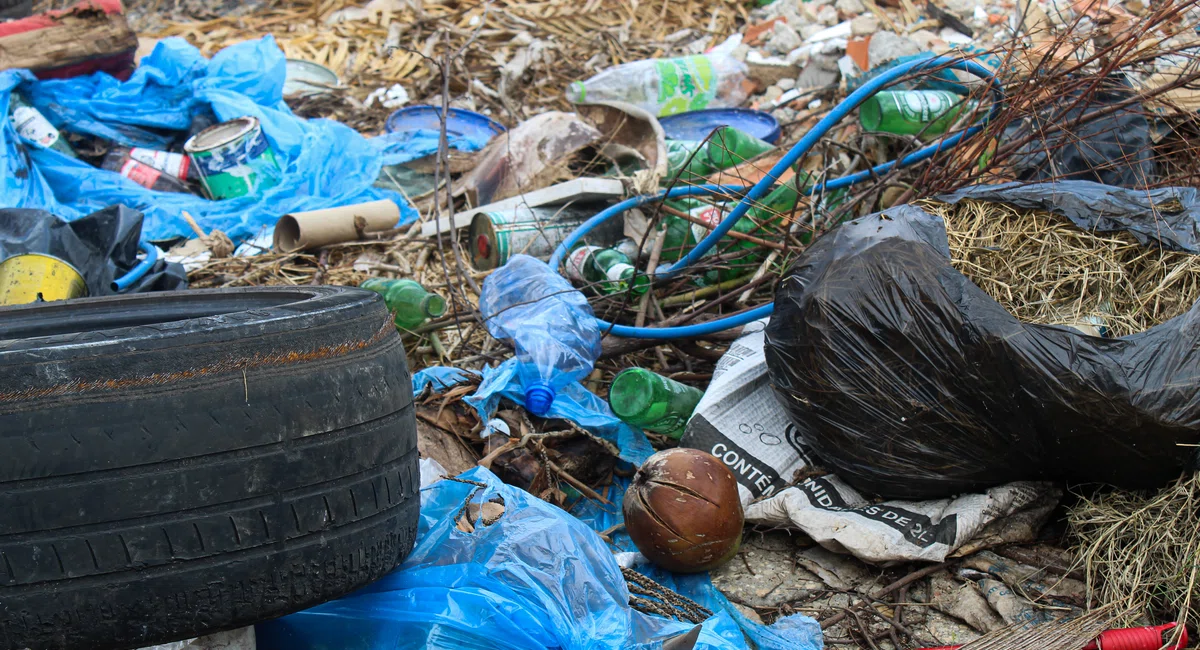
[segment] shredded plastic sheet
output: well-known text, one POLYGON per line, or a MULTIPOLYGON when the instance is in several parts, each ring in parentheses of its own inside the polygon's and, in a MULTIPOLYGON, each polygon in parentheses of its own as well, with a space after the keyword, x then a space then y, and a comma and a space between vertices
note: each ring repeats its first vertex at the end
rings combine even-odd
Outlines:
MULTIPOLYGON (((845 223, 807 248, 781 281, 776 294, 776 311, 767 330, 766 357, 771 379, 801 437, 841 479, 863 493, 901 499, 932 499, 981 490, 1014 480, 1064 480, 1076 483, 1102 482, 1133 489, 1160 486, 1195 465, 1195 443, 1200 442, 1200 302, 1184 314, 1140 333, 1120 338, 1095 338, 1068 327, 1022 323, 952 266, 943 221, 908 204, 845 223)), ((1086 182, 1065 182, 1029 187, 976 188, 950 196, 951 201, 970 197, 1053 210, 1086 230, 1125 230, 1173 249, 1194 247, 1200 210, 1194 188, 1171 188, 1142 193, 1086 182)))
MULTIPOLYGON (((8 120, 3 119, 0 206, 43 209, 70 221, 117 203, 144 212, 143 236, 155 241, 194 234, 180 215, 183 210, 192 214, 204 229, 221 229, 236 242, 254 235, 287 212, 319 209, 381 199, 395 200, 401 207, 401 225, 415 220, 417 213, 398 193, 372 187, 382 165, 408 156, 419 157, 437 149, 401 151, 403 143, 381 140, 375 143, 336 121, 321 119, 306 120, 295 116, 281 100, 286 68, 285 57, 271 36, 230 46, 206 61, 195 48, 179 38, 163 39, 125 83, 103 73, 69 79, 38 81, 25 70, 0 71, 0 110, 7 114, 10 92, 17 87, 57 128, 102 136, 124 145, 162 148, 185 137, 194 117, 209 110, 222 122, 244 116, 257 117, 282 166, 278 184, 255 195, 218 201, 187 194, 151 191, 111 171, 98 169, 57 152, 23 145, 8 120)), ((428 149, 430 138, 415 138, 413 142, 428 149)))
MULTIPOLYGON (((662 641, 691 631, 691 624, 641 613, 628 607, 629 591, 616 559, 600 537, 573 516, 517 488, 505 485, 484 468, 475 468, 460 477, 486 487, 445 479, 423 490, 418 545, 400 569, 350 596, 257 626, 259 650, 360 650, 417 648, 527 650, 550 648, 589 650, 660 648, 662 641), (500 499, 505 512, 491 524, 475 518, 473 532, 464 532, 456 524, 467 500, 479 503, 500 499)), ((718 593, 705 576, 692 576, 667 585, 716 612, 702 627, 696 650, 729 650, 750 648, 737 621, 720 605, 718 593)), ((822 646, 816 621, 795 614, 769 628, 749 623, 759 650, 818 650, 822 646)))
POLYGON ((435 392, 444 391, 458 384, 468 381, 471 376, 479 376, 479 373, 472 370, 467 370, 451 367, 436 366, 423 369, 412 375, 412 380, 414 396, 420 395, 428 386, 432 386, 435 392))

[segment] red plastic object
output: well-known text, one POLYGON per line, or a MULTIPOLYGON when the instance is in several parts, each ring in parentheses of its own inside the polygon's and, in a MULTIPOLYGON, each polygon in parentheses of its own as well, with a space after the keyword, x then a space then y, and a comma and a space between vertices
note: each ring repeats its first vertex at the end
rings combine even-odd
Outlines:
MULTIPOLYGON (((1084 650, 1157 650, 1162 647, 1167 632, 1172 630, 1178 625, 1174 622, 1158 626, 1107 630, 1102 633, 1097 640, 1085 646, 1084 650)), ((1183 650, 1187 645, 1188 636, 1186 628, 1182 630, 1179 642, 1168 650, 1183 650)))
MULTIPOLYGON (((1095 640, 1086 645, 1082 650, 1159 650, 1163 646, 1166 633, 1174 629, 1178 624, 1173 622, 1159 626, 1115 629, 1105 631, 1095 640)), ((1188 637, 1186 629, 1181 632, 1179 642, 1167 650, 1183 650, 1187 647, 1188 637)), ((962 645, 919 649, 922 650, 958 650, 962 645)))
MULTIPOLYGON (((135 48, 112 55, 94 58, 57 67, 34 70, 34 74, 40 79, 61 79, 84 75, 97 71, 104 71, 121 80, 127 80, 134 69, 135 48)), ((109 15, 123 13, 122 0, 85 0, 67 9, 46 12, 18 20, 0 23, 0 38, 27 32, 49 28, 58 25, 61 17, 74 12, 90 9, 99 10, 109 15)))

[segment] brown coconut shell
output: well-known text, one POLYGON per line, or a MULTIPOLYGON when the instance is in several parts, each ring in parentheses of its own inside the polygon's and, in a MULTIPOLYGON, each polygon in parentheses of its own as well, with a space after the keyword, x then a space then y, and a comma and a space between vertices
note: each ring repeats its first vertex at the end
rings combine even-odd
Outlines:
POLYGON ((623 508, 626 529, 635 545, 649 560, 670 571, 686 573, 710 570, 732 558, 740 545, 744 516, 734 476, 722 462, 708 453, 694 449, 676 448, 659 452, 650 457, 636 473, 626 493, 623 508))

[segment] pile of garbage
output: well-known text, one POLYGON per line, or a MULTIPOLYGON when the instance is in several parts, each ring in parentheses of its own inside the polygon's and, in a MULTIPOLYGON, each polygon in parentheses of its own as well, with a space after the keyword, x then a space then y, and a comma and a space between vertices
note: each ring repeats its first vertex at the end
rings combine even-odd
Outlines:
MULTIPOLYGON (((1200 429, 1200 385, 1196 384, 1200 218, 1196 104, 1197 4, 1185 1, 1150 7, 1139 2, 784 0, 759 3, 536 3, 262 2, 249 9, 169 14, 102 0, 0 26, 0 108, 7 111, 0 218, 0 305, 137 292, 346 284, 382 295, 410 362, 421 463, 421 514, 414 551, 397 571, 353 594, 242 631, 239 648, 428 647, 699 648, 948 647, 1021 633, 1049 648, 1080 648, 1109 628, 1175 624, 1107 635, 1181 649, 1200 620, 1196 567, 1160 575, 1195 535, 1129 538, 1155 575, 1124 576, 1098 540, 1114 532, 1085 515, 1114 502, 1131 518, 1129 490, 1159 490, 1186 502, 1200 429), (37 36, 90 43, 45 60, 10 53, 37 36), (30 288, 15 279, 36 256, 74 281, 30 288), (1124 609, 1118 584, 1144 586, 1160 579, 1173 587, 1124 609)), ((202 637, 191 648, 231 643, 202 637)))

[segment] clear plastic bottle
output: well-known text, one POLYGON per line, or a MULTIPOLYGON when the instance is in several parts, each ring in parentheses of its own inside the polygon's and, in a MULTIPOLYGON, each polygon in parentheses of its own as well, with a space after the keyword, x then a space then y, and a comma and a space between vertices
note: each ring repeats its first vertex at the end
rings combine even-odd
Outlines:
POLYGON ((412 330, 429 319, 441 317, 446 312, 446 301, 440 296, 428 291, 416 281, 404 279, 370 278, 359 284, 361 288, 379 293, 384 299, 389 311, 395 314, 394 321, 399 330, 412 330))
POLYGON ((489 275, 485 280, 480 298, 480 308, 490 335, 513 344, 518 361, 518 375, 525 393, 525 407, 533 415, 542 416, 549 412, 558 389, 588 375, 601 351, 599 328, 591 308, 583 294, 571 286, 567 279, 554 272, 547 264, 529 256, 517 254, 511 257, 507 264, 489 275))
POLYGON ((610 294, 629 290, 632 283, 632 293, 639 296, 647 292, 650 284, 649 277, 644 274, 639 274, 627 256, 616 249, 607 249, 597 246, 581 246, 570 253, 564 263, 567 277, 579 283, 585 283, 593 287, 600 293, 610 294))
POLYGON ((614 413, 624 422, 677 439, 682 436, 685 426, 703 395, 701 390, 637 367, 624 370, 615 377, 609 391, 609 403, 614 413))
POLYGON ((748 69, 744 64, 728 54, 716 53, 665 59, 651 59, 632 62, 609 68, 584 81, 575 81, 567 89, 567 99, 574 104, 598 101, 622 101, 636 105, 659 117, 709 108, 733 107, 739 105, 749 97, 744 83, 747 79, 748 69))

